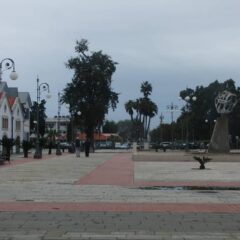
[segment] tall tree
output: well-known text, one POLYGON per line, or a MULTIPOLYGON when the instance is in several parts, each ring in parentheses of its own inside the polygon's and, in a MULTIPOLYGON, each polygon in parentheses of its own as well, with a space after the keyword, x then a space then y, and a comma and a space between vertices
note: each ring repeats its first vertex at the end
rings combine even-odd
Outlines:
POLYGON ((89 53, 88 41, 84 39, 76 42, 75 51, 78 56, 70 58, 66 64, 67 69, 73 70, 73 75, 72 82, 67 84, 61 101, 70 105, 70 111, 73 116, 78 112, 81 113, 80 117, 87 137, 93 141, 93 134, 96 127, 102 125, 105 116, 108 112, 109 108, 115 109, 118 102, 118 93, 114 92, 111 87, 112 81, 112 76, 115 72, 117 63, 112 60, 110 56, 102 53, 102 51, 94 52, 89 53))

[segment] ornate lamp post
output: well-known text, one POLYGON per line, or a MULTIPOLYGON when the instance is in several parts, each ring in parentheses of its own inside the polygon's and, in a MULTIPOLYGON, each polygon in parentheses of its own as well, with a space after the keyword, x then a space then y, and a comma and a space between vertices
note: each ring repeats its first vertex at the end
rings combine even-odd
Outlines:
POLYGON ((49 84, 47 83, 43 83, 39 84, 39 79, 37 76, 37 105, 36 128, 37 133, 36 146, 34 157, 36 159, 41 159, 42 157, 42 150, 40 146, 39 137, 39 109, 40 97, 41 91, 47 91, 47 95, 46 96, 47 98, 51 98, 49 84))
MULTIPOLYGON (((189 151, 189 114, 187 117, 186 132, 186 151, 189 151)), ((197 98, 196 96, 186 96, 183 100, 185 101, 187 105, 187 109, 189 109, 190 105, 191 100, 192 101, 194 102, 198 99, 197 98)))
POLYGON ((12 69, 12 73, 11 71, 10 76, 11 80, 15 80, 19 77, 18 76, 15 70, 15 65, 14 61, 10 58, 4 58, 0 63, 0 84, 2 80, 2 77, 3 71, 6 71, 7 70, 12 69), (3 63, 5 63, 5 70, 4 70, 3 70, 3 63))
MULTIPOLYGON (((18 76, 15 70, 15 62, 10 58, 3 58, 5 59, 1 60, 0 65, 0 85, 2 81, 2 77, 3 71, 4 71, 11 69, 12 69, 12 72, 10 74, 10 78, 11 80, 15 80, 19 77, 18 76), (3 66, 5 62, 5 66, 3 67, 3 66), (4 68, 4 70, 3 69, 4 68)), ((12 116, 11 117, 11 138, 13 142, 13 115, 11 111, 12 116)))

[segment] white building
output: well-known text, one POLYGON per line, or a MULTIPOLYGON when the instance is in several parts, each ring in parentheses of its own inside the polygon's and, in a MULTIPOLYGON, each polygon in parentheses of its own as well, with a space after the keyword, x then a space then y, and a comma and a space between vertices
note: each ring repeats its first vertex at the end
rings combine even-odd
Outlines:
MULTIPOLYGON (((70 122, 70 117, 68 116, 60 116, 59 119, 59 134, 65 138, 66 138, 67 130, 68 126, 70 122)), ((58 130, 58 118, 56 115, 55 117, 51 117, 46 119, 45 122, 45 127, 46 131, 53 131, 57 132, 58 130)))
POLYGON ((9 88, 6 82, 1 82, 0 85, 0 140, 4 136, 14 139, 19 138, 20 142, 23 140, 28 140, 30 133, 30 109, 32 105, 30 95, 28 92, 18 92, 18 88, 9 88))

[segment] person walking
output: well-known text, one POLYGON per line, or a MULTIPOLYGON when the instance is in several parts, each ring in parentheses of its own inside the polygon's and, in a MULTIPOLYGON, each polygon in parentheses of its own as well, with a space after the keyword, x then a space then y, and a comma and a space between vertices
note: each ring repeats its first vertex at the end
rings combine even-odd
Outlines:
POLYGON ((78 137, 77 137, 75 142, 76 156, 76 157, 80 157, 80 149, 81 145, 80 147, 80 141, 78 137))
POLYGON ((49 150, 48 149, 48 154, 51 155, 52 151, 53 144, 51 140, 49 140, 48 148, 49 150))
POLYGON ((87 137, 87 140, 86 140, 84 145, 85 149, 85 156, 88 157, 89 157, 90 143, 90 141, 87 137))

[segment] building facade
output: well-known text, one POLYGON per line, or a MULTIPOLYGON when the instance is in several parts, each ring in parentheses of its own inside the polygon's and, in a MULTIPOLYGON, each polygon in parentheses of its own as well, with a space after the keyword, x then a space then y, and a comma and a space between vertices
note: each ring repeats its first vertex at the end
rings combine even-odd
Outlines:
POLYGON ((22 143, 22 140, 29 140, 30 132, 30 109, 32 105, 30 95, 28 92, 18 92, 18 88, 9 88, 6 82, 1 82, 0 85, 0 140, 5 136, 8 138, 16 140, 18 138, 22 143))
POLYGON ((48 132, 52 131, 57 133, 58 131, 58 123, 59 125, 59 134, 61 138, 61 140, 66 140, 67 133, 67 129, 70 122, 70 117, 68 116, 60 116, 58 121, 58 117, 56 116, 54 117, 50 117, 45 120, 45 131, 48 132))

